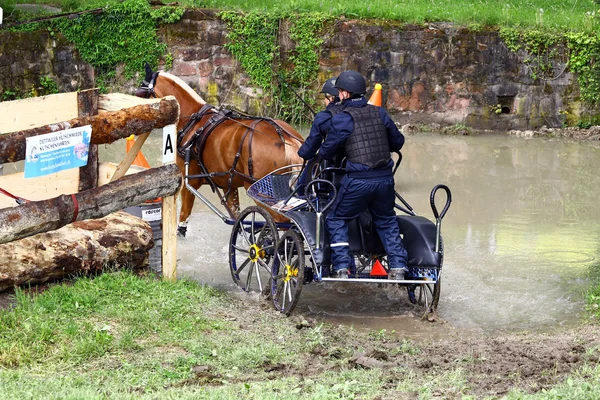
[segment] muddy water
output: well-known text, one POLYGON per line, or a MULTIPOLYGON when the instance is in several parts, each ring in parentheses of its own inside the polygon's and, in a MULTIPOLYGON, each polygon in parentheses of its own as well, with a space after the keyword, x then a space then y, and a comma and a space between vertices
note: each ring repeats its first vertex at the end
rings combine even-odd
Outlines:
MULTIPOLYGON (((425 329, 431 334, 442 334, 450 325, 459 329, 488 333, 500 331, 544 331, 559 326, 575 325, 583 317, 584 293, 598 267, 600 226, 596 222, 600 212, 596 200, 600 192, 600 149, 592 144, 557 140, 512 138, 502 135, 467 137, 448 137, 435 134, 421 134, 407 137, 402 164, 396 176, 397 189, 420 215, 433 218, 429 203, 429 192, 436 183, 445 183, 452 189, 453 203, 442 225, 445 252, 442 291, 438 314, 447 324, 429 324, 418 321, 419 310, 410 305, 403 289, 386 285, 341 283, 333 284, 311 284, 304 286, 296 312, 333 322, 398 332, 409 336, 419 336, 425 329)), ((230 276, 227 258, 230 228, 197 200, 186 239, 178 241, 178 274, 237 293, 230 276)), ((159 138, 151 138, 143 150, 152 165, 160 163, 159 138)), ((101 159, 117 159, 119 155, 107 147, 101 150, 101 159)), ((215 199, 205 188, 202 192, 215 199)), ((241 206, 251 204, 246 198, 241 206)))

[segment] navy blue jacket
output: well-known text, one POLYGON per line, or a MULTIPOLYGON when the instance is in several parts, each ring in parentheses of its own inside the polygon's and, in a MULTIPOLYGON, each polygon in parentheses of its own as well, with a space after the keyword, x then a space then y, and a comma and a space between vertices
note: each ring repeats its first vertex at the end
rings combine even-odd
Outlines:
POLYGON ((326 107, 325 111, 322 111, 316 114, 308 136, 298 151, 299 156, 306 160, 312 159, 319 149, 325 137, 326 132, 331 131, 331 124, 332 114, 326 111, 331 107, 340 103, 338 102, 330 102, 326 107))
MULTIPOLYGON (((346 140, 354 131, 354 122, 351 115, 344 112, 340 112, 331 119, 332 128, 323 143, 319 151, 320 156, 325 159, 333 159, 337 152, 342 149, 346 140)), ((388 138, 390 146, 390 151, 398 151, 403 147, 405 140, 403 135, 398 129, 383 107, 379 107, 379 112, 383 123, 388 133, 388 138)), ((349 99, 343 100, 342 104, 344 108, 349 107, 363 107, 367 105, 367 100, 364 96, 356 99, 349 99)), ((371 170, 368 166, 360 163, 346 162, 346 168, 347 172, 358 172, 371 170)), ((391 174, 394 163, 391 157, 387 166, 377 169, 384 174, 391 174)))

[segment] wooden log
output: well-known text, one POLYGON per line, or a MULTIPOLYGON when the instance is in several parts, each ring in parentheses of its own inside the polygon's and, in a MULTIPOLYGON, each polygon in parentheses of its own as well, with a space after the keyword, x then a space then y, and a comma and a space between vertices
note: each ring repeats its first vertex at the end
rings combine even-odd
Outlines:
POLYGON ((160 98, 151 98, 147 99, 122 93, 110 93, 106 94, 100 94, 98 100, 98 113, 117 111, 122 109, 144 104, 151 104, 157 102, 160 98))
POLYGON ((176 241, 177 233, 177 207, 176 196, 163 197, 162 212, 163 231, 162 246, 162 273, 164 278, 175 282, 177 278, 176 271, 177 257, 176 253, 177 245, 176 241))
MULTIPOLYGON (((78 192, 84 191, 98 186, 99 158, 98 149, 98 145, 90 145, 88 155, 88 160, 87 164, 79 169, 79 187, 78 192)), ((98 89, 89 89, 77 93, 78 115, 79 118, 97 115, 98 111, 98 89)))
POLYGON ((67 277, 74 274, 86 274, 100 272, 106 268, 122 266, 137 269, 148 265, 148 251, 153 247, 152 231, 148 223, 123 211, 119 211, 100 219, 75 222, 53 232, 43 233, 9 243, 0 245, 0 291, 25 284, 38 284, 67 277))
POLYGON ((150 131, 139 136, 133 145, 130 151, 126 154, 124 158, 118 166, 113 176, 111 177, 110 182, 117 180, 126 174, 136 157, 142 146, 150 135, 150 131))
POLYGON ((174 96, 168 96, 157 100, 157 102, 140 105, 112 112, 105 112, 97 115, 87 116, 53 124, 7 134, 0 136, 0 164, 25 160, 26 138, 76 127, 91 125, 92 131, 91 144, 106 144, 131 135, 137 135, 178 122, 179 116, 179 105, 174 96))
POLYGON ((39 233, 58 229, 72 222, 103 217, 113 212, 151 200, 161 197, 174 195, 181 186, 181 173, 176 165, 172 164, 126 176, 114 182, 82 192, 70 195, 63 195, 47 200, 27 203, 17 207, 0 209, 0 244, 9 242, 39 233))

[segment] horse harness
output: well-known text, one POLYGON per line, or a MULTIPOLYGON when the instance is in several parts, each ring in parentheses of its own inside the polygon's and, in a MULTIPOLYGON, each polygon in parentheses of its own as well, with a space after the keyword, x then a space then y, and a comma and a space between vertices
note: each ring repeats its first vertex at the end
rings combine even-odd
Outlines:
POLYGON ((262 121, 269 123, 277 132, 281 140, 285 143, 284 133, 290 134, 271 118, 250 116, 237 111, 221 108, 216 108, 209 104, 204 104, 199 111, 190 115, 188 122, 177 134, 177 151, 184 158, 187 151, 191 151, 207 180, 213 191, 219 193, 218 189, 226 190, 215 183, 212 177, 229 176, 226 191, 220 200, 224 205, 232 189, 233 178, 237 176, 248 182, 253 183, 257 180, 253 175, 252 140, 255 132, 259 132, 255 127, 262 121), (209 135, 222 123, 228 119, 246 127, 234 159, 233 164, 229 170, 224 172, 208 172, 204 162, 203 152, 209 135), (236 170, 246 140, 248 140, 248 175, 236 170), (190 136, 189 131, 202 119, 209 114, 213 114, 190 136), (247 121, 249 123, 243 123, 238 120, 247 121))

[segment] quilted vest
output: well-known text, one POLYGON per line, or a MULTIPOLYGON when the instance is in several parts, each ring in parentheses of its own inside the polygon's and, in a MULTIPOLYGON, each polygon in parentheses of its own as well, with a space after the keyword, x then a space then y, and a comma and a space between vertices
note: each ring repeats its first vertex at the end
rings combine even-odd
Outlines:
POLYGON ((352 116, 354 123, 354 131, 348 138, 345 143, 345 153, 348 161, 355 163, 360 163, 373 168, 379 163, 387 163, 390 157, 390 149, 387 131, 381 119, 379 112, 378 107, 372 105, 368 105, 364 107, 348 107, 343 111, 348 113, 352 116))

